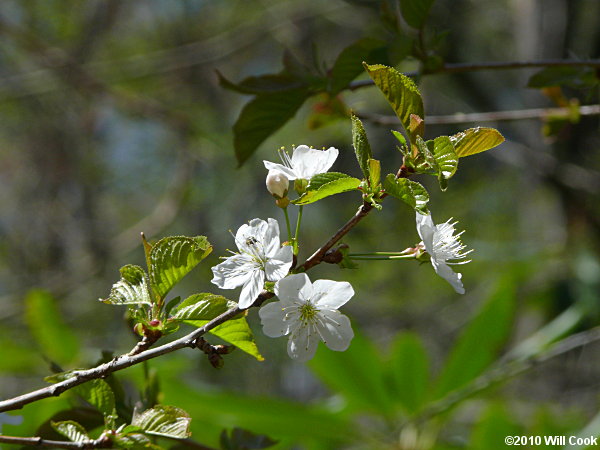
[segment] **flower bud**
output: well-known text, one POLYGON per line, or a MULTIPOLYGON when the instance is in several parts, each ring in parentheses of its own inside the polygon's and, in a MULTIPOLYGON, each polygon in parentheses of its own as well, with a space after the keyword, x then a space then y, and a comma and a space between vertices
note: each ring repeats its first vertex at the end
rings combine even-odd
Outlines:
POLYGON ((280 199, 286 197, 288 192, 289 186, 289 180, 285 175, 278 171, 274 170, 270 170, 267 176, 266 181, 266 185, 267 189, 276 199, 280 199))

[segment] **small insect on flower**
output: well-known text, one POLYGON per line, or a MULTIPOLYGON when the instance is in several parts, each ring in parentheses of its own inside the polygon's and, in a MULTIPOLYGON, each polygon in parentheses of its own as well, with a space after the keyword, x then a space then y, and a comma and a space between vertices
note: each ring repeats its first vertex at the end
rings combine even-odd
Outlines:
POLYGON ((289 335, 287 349, 289 356, 299 361, 308 361, 314 356, 319 341, 323 341, 328 348, 337 351, 347 350, 354 335, 349 318, 338 311, 340 307, 350 300, 354 294, 352 286, 347 282, 337 282, 329 280, 317 280, 313 284, 305 273, 300 273, 287 276, 277 282, 274 289, 279 301, 267 304, 260 309, 259 313, 264 333, 270 337, 277 337, 289 335))
POLYGON ((212 268, 214 276, 211 282, 223 289, 232 289, 242 286, 242 290, 239 299, 239 307, 243 309, 251 306, 254 302, 263 288, 265 281, 274 282, 286 276, 292 264, 293 251, 290 246, 280 246, 279 225, 275 219, 269 218, 268 221, 254 219, 240 227, 234 237, 239 253, 235 253, 223 262, 212 268))

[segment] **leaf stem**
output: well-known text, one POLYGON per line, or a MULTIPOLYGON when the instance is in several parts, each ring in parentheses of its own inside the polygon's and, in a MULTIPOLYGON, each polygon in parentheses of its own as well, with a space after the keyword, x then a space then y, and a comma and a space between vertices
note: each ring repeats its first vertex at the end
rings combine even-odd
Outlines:
POLYGON ((297 221, 294 239, 294 255, 298 255, 298 242, 299 232, 301 224, 302 218, 303 209, 303 205, 300 205, 299 208, 298 212, 297 221))

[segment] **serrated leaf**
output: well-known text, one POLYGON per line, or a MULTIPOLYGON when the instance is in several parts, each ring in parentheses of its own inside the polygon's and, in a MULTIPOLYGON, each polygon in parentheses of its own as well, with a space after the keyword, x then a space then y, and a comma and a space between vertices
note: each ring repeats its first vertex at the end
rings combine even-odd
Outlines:
POLYGON ((385 55, 385 43, 381 40, 370 38, 363 38, 352 44, 340 53, 329 73, 329 77, 331 80, 329 91, 332 95, 336 95, 345 88, 346 88, 351 81, 361 74, 362 70, 361 63, 365 61, 373 60, 381 62, 385 55))
POLYGON ((368 159, 369 175, 369 180, 370 186, 374 189, 378 187, 380 183, 381 171, 381 165, 379 160, 373 159, 368 159))
POLYGON ((425 214, 429 214, 427 204, 429 200, 429 196, 425 188, 420 183, 414 182, 405 178, 396 178, 394 174, 388 174, 384 182, 384 188, 387 193, 403 201, 420 213, 425 214))
POLYGON ((429 148, 432 152, 440 173, 447 179, 451 178, 456 173, 458 162, 458 158, 451 140, 448 136, 439 136, 432 141, 428 141, 427 144, 429 148))
POLYGON ((392 107, 406 130, 408 130, 410 125, 410 115, 415 114, 424 119, 424 111, 422 99, 417 87, 413 81, 393 68, 382 65, 370 65, 363 63, 366 70, 377 86, 382 92, 392 107))
POLYGON ((491 149, 504 142, 504 138, 496 129, 483 127, 479 127, 475 128, 471 128, 456 134, 449 138, 454 146, 457 157, 463 157, 479 153, 491 149))
POLYGON ((73 388, 73 392, 74 392, 100 411, 105 417, 115 415, 115 399, 114 394, 107 382, 101 379, 94 379, 73 388))
POLYGON ((189 237, 177 236, 160 239, 157 243, 153 245, 150 254, 150 282, 155 293, 162 299, 171 289, 178 282, 212 251, 212 247, 205 236, 189 237))
POLYGON ((87 432, 83 426, 78 423, 74 421, 68 420, 70 421, 52 422, 51 421, 51 425, 54 430, 71 441, 74 442, 81 442, 91 440, 87 432))
POLYGON ((132 432, 130 433, 119 433, 113 436, 112 439, 113 444, 118 448, 129 450, 143 450, 147 449, 156 450, 163 450, 161 447, 152 443, 149 437, 141 433, 132 432))
POLYGON ((108 299, 99 299, 104 303, 116 305, 139 305, 141 304, 152 305, 152 298, 149 289, 148 280, 144 271, 141 267, 134 265, 125 265, 120 270, 122 278, 112 286, 108 299))
POLYGON ((239 167, 251 157, 261 143, 293 117, 309 96, 309 91, 305 88, 297 89, 259 95, 244 106, 233 128, 235 152, 239 167))
POLYGON ((329 196, 357 189, 361 182, 359 179, 351 177, 343 173, 331 172, 319 174, 312 177, 306 189, 306 192, 299 198, 291 202, 298 205, 304 205, 313 203, 329 196))
POLYGON ((222 296, 209 293, 199 293, 191 296, 184 300, 175 310, 171 319, 178 320, 211 320, 216 317, 225 312, 229 309, 237 305, 235 302, 229 300, 222 296))
POLYGON ((423 27, 425 23, 431 7, 435 0, 400 0, 400 8, 402 16, 407 23, 412 27, 418 29, 423 27))
POLYGON ((359 118, 354 115, 351 116, 352 126, 352 136, 353 146, 355 150, 356 157, 365 179, 369 179, 369 169, 368 162, 371 157, 372 159, 372 151, 363 125, 359 118))
POLYGON ((132 421, 132 425, 140 427, 146 433, 180 439, 184 439, 190 436, 189 426, 191 421, 190 416, 183 410, 174 406, 158 405, 139 414, 135 412, 132 421))

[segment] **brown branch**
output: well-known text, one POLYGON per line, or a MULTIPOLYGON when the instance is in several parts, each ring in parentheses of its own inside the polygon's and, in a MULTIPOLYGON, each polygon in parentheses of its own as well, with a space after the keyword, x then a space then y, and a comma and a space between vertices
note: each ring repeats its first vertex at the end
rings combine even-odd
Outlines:
POLYGON ((109 448, 113 446, 109 438, 105 436, 95 440, 89 440, 78 442, 60 441, 44 439, 40 437, 19 437, 0 435, 0 443, 19 445, 24 445, 42 447, 47 447, 69 449, 82 449, 105 448, 109 448))

